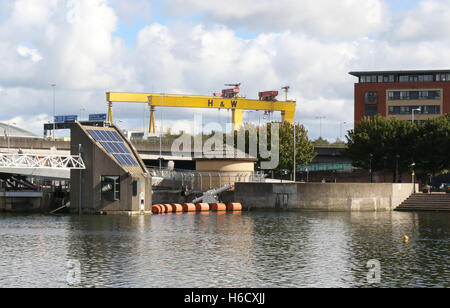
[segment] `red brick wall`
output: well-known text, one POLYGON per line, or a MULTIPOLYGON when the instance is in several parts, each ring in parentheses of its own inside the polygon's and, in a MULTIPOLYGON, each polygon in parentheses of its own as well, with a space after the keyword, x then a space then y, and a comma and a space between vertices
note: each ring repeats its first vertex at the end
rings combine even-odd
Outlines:
POLYGON ((386 90, 391 89, 408 89, 412 90, 417 89, 443 89, 442 98, 443 96, 443 110, 444 114, 450 113, 450 82, 404 82, 400 83, 355 83, 355 123, 359 122, 364 116, 365 105, 364 102, 364 97, 366 92, 378 92, 378 111, 380 115, 385 116, 387 115, 386 104, 386 90))

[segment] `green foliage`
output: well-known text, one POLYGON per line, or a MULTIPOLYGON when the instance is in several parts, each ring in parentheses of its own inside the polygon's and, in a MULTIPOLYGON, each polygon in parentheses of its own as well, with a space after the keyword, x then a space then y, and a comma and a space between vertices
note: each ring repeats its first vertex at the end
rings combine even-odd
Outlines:
MULTIPOLYGON (((280 162, 275 171, 288 170, 293 170, 293 141, 294 137, 293 130, 293 125, 286 122, 284 123, 279 123, 279 152, 280 162)), ((307 131, 303 125, 296 125, 296 166, 298 167, 310 164, 316 155, 313 143, 309 140, 307 131)), ((258 132, 257 135, 258 145, 259 143, 259 132, 258 127, 251 127, 247 126, 241 129, 245 129, 246 143, 246 153, 249 153, 248 144, 249 146, 249 130, 254 129, 258 132)), ((271 134, 272 130, 272 124, 271 122, 261 128, 267 130, 267 147, 270 152, 272 138, 271 134)), ((261 161, 265 161, 260 156, 258 151, 258 160, 257 167, 260 167, 261 161)), ((237 138, 237 132, 235 132, 235 138, 237 138)))
MULTIPOLYGON (((297 167, 309 165, 316 156, 313 143, 309 140, 307 131, 303 125, 295 125, 296 131, 296 165, 297 167)), ((288 123, 284 123, 280 125, 280 164, 278 169, 284 169, 293 170, 293 158, 294 154, 293 147, 294 138, 293 133, 293 126, 288 123)))
POLYGON ((412 163, 416 163, 415 169, 427 173, 434 174, 439 173, 450 166, 448 151, 450 150, 450 116, 448 115, 432 120, 419 124, 414 124, 408 121, 401 121, 394 118, 386 118, 379 116, 372 118, 366 118, 359 122, 355 130, 349 132, 347 137, 348 143, 348 148, 345 154, 354 160, 354 166, 369 169, 371 164, 373 171, 390 170, 395 174, 397 167, 397 162, 399 171, 411 170, 412 163))
POLYGON ((317 147, 325 147, 330 145, 330 142, 328 140, 324 139, 321 137, 319 137, 319 138, 313 141, 313 145, 317 147))

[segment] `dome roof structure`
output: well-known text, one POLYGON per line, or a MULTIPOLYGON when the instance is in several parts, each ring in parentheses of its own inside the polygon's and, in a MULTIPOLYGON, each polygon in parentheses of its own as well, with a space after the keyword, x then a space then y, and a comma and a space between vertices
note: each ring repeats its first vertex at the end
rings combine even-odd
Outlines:
POLYGON ((40 138, 39 136, 33 133, 17 127, 12 125, 9 125, 4 123, 0 123, 0 137, 8 136, 18 138, 40 138))

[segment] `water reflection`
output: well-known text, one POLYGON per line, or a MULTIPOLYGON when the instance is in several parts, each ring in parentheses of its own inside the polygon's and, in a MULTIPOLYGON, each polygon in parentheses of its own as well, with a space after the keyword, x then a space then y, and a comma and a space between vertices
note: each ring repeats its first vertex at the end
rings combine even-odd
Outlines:
POLYGON ((175 214, 146 217, 111 216, 61 217, 0 215, 0 282, 2 286, 15 287, 67 287, 68 260, 77 260, 81 266, 81 286, 86 287, 332 287, 366 287, 370 286, 393 287, 449 287, 450 215, 439 213, 324 213, 302 212, 252 212, 234 215, 227 213, 175 214), (370 285, 367 280, 367 262, 372 259, 379 260, 381 267, 381 284, 370 285), (403 243, 402 238, 406 234, 411 238, 408 244, 403 243))

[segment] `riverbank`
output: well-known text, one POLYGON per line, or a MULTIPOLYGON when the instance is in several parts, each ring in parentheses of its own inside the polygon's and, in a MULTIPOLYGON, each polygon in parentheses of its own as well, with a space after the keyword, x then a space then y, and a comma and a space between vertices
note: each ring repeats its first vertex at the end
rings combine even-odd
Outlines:
POLYGON ((413 194, 414 190, 413 184, 400 184, 376 183, 372 184, 356 183, 325 183, 285 183, 281 184, 277 183, 237 183, 235 188, 234 199, 242 204, 245 210, 260 209, 296 209, 320 211, 390 211, 394 210, 404 201, 413 194))

